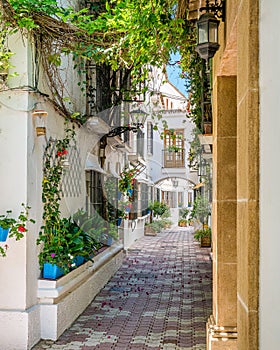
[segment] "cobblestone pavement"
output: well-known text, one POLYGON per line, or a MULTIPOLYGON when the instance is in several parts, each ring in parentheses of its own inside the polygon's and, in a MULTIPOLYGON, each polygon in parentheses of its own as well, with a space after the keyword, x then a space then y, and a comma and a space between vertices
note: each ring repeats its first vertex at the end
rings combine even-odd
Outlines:
POLYGON ((134 244, 129 251, 121 268, 100 292, 85 311, 76 321, 56 342, 48 341, 42 341, 32 349, 36 350, 51 349, 81 350, 150 350, 206 350, 206 340, 205 323, 211 312, 211 292, 212 276, 210 254, 209 248, 200 248, 199 244, 194 242, 191 228, 176 228, 162 232, 155 237, 145 237, 134 244))

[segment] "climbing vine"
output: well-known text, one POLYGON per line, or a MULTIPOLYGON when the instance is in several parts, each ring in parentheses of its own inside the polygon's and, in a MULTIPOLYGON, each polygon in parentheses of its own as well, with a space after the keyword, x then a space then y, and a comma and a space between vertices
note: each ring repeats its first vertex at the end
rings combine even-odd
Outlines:
MULTIPOLYGON (((61 76, 63 57, 68 57, 74 61, 74 66, 80 76, 80 84, 83 91, 86 83, 86 62, 94 62, 98 64, 106 63, 114 70, 125 68, 130 70, 132 81, 131 92, 135 86, 147 78, 148 70, 144 67, 148 64, 159 66, 167 63, 171 52, 177 51, 179 46, 184 46, 188 44, 188 28, 190 24, 186 19, 188 2, 184 0, 152 0, 148 1, 138 0, 117 0, 94 2, 86 2, 87 6, 79 1, 79 8, 59 6, 55 0, 0 0, 3 23, 9 28, 16 28, 33 40, 36 53, 37 64, 43 67, 47 79, 46 83, 51 93, 47 93, 49 99, 54 105, 58 112, 70 119, 81 123, 85 122, 79 111, 75 111, 70 98, 63 87, 61 76)), ((34 86, 35 91, 39 91, 39 86, 34 86)))
POLYGON ((59 208, 61 199, 61 185, 63 173, 64 160, 68 153, 68 150, 71 140, 73 140, 75 136, 75 131, 73 128, 69 128, 66 123, 65 134, 63 139, 58 140, 50 141, 46 147, 45 152, 44 166, 43 170, 42 193, 43 210, 44 230, 47 230, 60 220, 60 212, 59 208), (54 146, 54 152, 49 150, 54 146))

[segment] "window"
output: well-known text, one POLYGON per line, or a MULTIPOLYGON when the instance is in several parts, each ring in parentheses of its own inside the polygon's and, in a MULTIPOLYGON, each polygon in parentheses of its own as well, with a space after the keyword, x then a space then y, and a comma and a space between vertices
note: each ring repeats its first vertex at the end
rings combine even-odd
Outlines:
POLYGON ((87 195, 86 200, 86 209, 87 213, 91 216, 95 214, 95 210, 101 217, 106 218, 106 201, 105 197, 103 193, 103 187, 102 185, 104 181, 104 175, 96 171, 95 171, 89 170, 91 171, 86 171, 86 191, 87 195))
POLYGON ((162 191, 162 202, 166 204, 171 208, 175 208, 176 206, 176 192, 164 191, 162 191))
POLYGON ((183 198, 184 193, 182 192, 178 192, 178 207, 182 207, 184 203, 184 196, 183 198))
POLYGON ((140 207, 141 216, 143 216, 147 214, 148 210, 149 191, 148 185, 144 183, 141 183, 140 186, 141 186, 140 189, 141 192, 140 201, 141 206, 140 207))
POLYGON ((142 130, 138 130, 137 133, 137 152, 139 156, 144 157, 144 132, 143 134, 142 130))
POLYGON ((117 210, 118 204, 118 179, 112 176, 107 177, 104 184, 105 194, 106 194, 107 210, 108 221, 115 224, 118 217, 118 208, 117 210))
POLYGON ((116 220, 118 216, 117 207, 118 179, 112 176, 108 177, 104 177, 106 176, 96 171, 89 170, 91 171, 86 171, 86 210, 89 216, 96 217, 96 214, 104 220, 103 225, 107 225, 108 222, 116 223, 116 220))
POLYGON ((149 155, 153 155, 153 124, 150 122, 148 122, 147 125, 147 152, 149 155))
POLYGON ((165 130, 164 135, 164 167, 184 167, 185 165, 184 134, 184 130, 182 129, 177 129, 175 130, 165 130))
POLYGON ((161 190, 158 188, 156 188, 156 201, 160 202, 161 198, 160 199, 161 190))

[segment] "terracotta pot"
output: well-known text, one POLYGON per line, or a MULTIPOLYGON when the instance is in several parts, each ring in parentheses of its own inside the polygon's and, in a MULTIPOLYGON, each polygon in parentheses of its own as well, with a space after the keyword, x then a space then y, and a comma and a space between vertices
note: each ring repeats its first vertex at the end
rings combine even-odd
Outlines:
POLYGON ((209 236, 204 236, 206 237, 201 237, 201 239, 200 243, 201 247, 211 247, 211 237, 209 236))

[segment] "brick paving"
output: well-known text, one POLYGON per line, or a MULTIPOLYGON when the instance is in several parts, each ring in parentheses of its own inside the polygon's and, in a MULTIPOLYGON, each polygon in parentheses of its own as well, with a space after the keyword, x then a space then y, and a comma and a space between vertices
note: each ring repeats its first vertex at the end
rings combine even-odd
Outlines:
POLYGON ((32 350, 54 349, 79 350, 206 350, 206 339, 205 324, 211 313, 212 297, 212 276, 210 254, 210 248, 200 248, 199 244, 193 240, 193 234, 191 228, 176 228, 161 232, 155 237, 146 236, 135 243, 130 249, 122 266, 82 314, 74 323, 56 342, 50 341, 41 341, 32 350))

